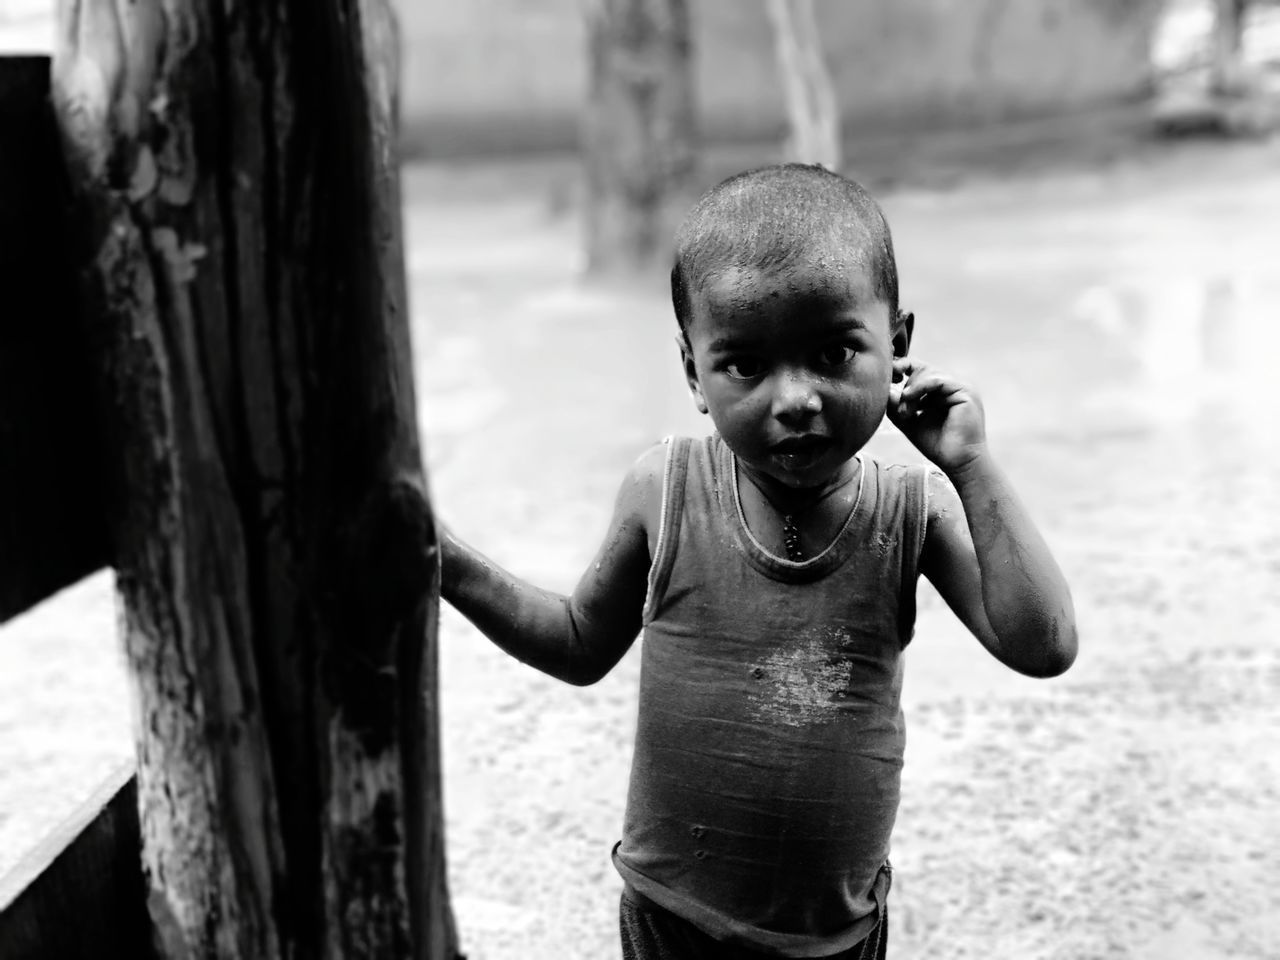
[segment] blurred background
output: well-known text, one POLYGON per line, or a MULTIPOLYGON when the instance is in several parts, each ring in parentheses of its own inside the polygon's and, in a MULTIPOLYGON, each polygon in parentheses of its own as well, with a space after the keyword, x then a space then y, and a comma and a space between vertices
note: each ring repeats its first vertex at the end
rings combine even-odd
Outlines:
MULTIPOLYGON (((1276 380, 1280 302, 1280 4, 1184 0, 687 0, 403 1, 399 7, 404 208, 420 422, 437 512, 464 538, 539 585, 568 591, 593 553, 624 469, 665 434, 706 432, 683 387, 665 284, 671 225, 695 195, 728 173, 788 157, 827 164, 866 184, 882 201, 895 234, 904 306, 918 314, 915 353, 972 381, 985 400, 993 446, 1037 515, 1073 586, 1082 632, 1080 661, 1061 679, 1034 682, 1005 671, 966 635, 924 583, 903 698, 910 734, 894 857, 891 940, 895 958, 1280 958, 1280 460, 1276 380)), ((618 881, 608 857, 620 828, 634 725, 637 650, 596 687, 568 689, 507 659, 447 609, 442 616, 441 674, 450 878, 464 949, 473 960, 615 958, 618 881)), ((0 629, 0 875, 132 754, 128 686, 117 656, 111 578, 93 577, 0 629)), ((0 0, 0 51, 50 51, 55 43, 51 0, 0 0)), ((872 442, 876 455, 912 460, 917 456, 888 425, 872 442)))

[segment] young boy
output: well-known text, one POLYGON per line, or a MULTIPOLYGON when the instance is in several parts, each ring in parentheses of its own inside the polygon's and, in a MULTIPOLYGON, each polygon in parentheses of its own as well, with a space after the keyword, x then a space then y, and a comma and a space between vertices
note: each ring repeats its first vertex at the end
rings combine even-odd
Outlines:
POLYGON ((625 958, 885 957, 889 840, 898 804, 905 735, 900 700, 903 649, 913 634, 916 573, 926 575, 976 638, 1003 663, 1029 676, 1054 676, 1071 666, 1077 646, 1072 600, 1056 562, 987 448, 981 403, 970 388, 908 356, 915 317, 898 309, 898 281, 889 229, 877 204, 856 184, 816 166, 783 165, 747 172, 720 183, 697 203, 678 231, 672 285, 684 371, 696 405, 715 424, 712 438, 669 440, 642 455, 624 480, 605 542, 570 598, 543 592, 509 575, 445 532, 443 538, 443 595, 501 648, 538 669, 575 685, 604 677, 644 628, 637 735, 625 820, 613 860, 624 881, 620 927, 625 958), (883 464, 860 453, 886 415, 938 469, 883 464))

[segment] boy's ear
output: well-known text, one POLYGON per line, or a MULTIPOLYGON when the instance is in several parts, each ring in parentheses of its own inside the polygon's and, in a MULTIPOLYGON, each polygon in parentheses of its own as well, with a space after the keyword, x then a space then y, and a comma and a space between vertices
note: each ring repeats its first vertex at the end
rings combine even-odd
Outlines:
POLYGON ((681 353, 682 364, 688 385, 696 407, 701 414, 708 414, 708 407, 702 392, 687 335, 683 331, 676 336, 676 341, 681 353))
POLYGON ((891 330, 891 338, 894 359, 907 356, 914 329, 914 313, 899 309, 891 330))

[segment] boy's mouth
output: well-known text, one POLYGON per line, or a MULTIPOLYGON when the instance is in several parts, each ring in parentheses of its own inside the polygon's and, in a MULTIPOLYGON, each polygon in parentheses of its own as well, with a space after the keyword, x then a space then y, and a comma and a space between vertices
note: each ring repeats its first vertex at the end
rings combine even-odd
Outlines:
POLYGON ((779 454, 793 454, 807 452, 821 447, 825 447, 829 441, 827 437, 814 434, 808 434, 803 436, 789 437, 774 444, 770 448, 772 452, 779 454))
POLYGON ((805 469, 821 458, 831 444, 829 438, 818 435, 806 435, 804 436, 787 438, 770 446, 769 450, 772 458, 777 464, 788 470, 796 470, 805 469))

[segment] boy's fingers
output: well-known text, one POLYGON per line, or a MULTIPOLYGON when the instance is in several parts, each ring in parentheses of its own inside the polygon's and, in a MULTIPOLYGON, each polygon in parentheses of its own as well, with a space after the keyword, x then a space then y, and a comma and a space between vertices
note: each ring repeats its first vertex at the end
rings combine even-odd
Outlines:
POLYGON ((892 398, 887 409, 887 416, 891 423, 903 429, 911 416, 905 404, 893 402, 892 398))
POLYGON ((932 400, 946 398, 966 390, 966 385, 947 374, 930 370, 925 371, 919 370, 903 384, 904 394, 910 399, 922 399, 927 397, 932 400))
POLYGON ((891 384, 887 407, 887 411, 888 415, 892 421, 897 422, 904 413, 903 390, 901 384, 891 384))
POLYGON ((900 382, 891 383, 891 395, 890 412, 895 422, 906 422, 926 409, 961 402, 968 392, 964 384, 942 372, 935 371, 927 365, 911 358, 904 357, 893 360, 894 375, 904 377, 900 382))
POLYGON ((930 372, 917 372, 910 376, 903 387, 904 396, 910 399, 918 399, 930 394, 947 391, 949 384, 948 378, 936 373, 930 372))
POLYGON ((915 366, 914 361, 908 357, 893 358, 892 365, 892 383, 901 383, 910 375, 915 366))

